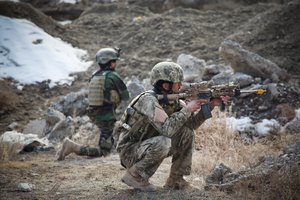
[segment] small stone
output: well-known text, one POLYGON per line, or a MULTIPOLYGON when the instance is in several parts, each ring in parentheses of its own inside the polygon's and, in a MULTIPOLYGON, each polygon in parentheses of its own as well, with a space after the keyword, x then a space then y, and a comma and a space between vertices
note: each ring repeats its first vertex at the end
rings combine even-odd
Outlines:
POLYGON ((18 185, 18 189, 23 192, 28 192, 32 191, 32 190, 34 187, 34 185, 29 183, 19 183, 18 185))

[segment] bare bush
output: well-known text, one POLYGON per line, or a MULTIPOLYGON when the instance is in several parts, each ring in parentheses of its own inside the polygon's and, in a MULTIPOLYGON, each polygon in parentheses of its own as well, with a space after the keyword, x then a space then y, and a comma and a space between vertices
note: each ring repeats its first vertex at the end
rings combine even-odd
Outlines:
POLYGON ((20 143, 12 143, 0 141, 0 162, 3 162, 8 161, 14 158, 20 150, 22 146, 20 143))
POLYGON ((13 90, 12 91, 10 87, 5 81, 1 81, 0 79, 0 107, 8 106, 13 106, 19 101, 18 99, 18 95, 15 94, 13 90))
POLYGON ((281 136, 270 141, 266 144, 259 141, 255 143, 246 145, 239 136, 239 133, 231 130, 226 124, 226 113, 215 112, 213 118, 207 121, 201 126, 197 132, 195 145, 197 150, 193 158, 193 172, 199 177, 206 177, 209 172, 216 164, 223 163, 234 171, 239 171, 240 177, 235 181, 228 183, 221 184, 219 189, 226 191, 231 193, 239 199, 295 199, 299 196, 300 182, 300 173, 299 166, 293 162, 283 164, 278 160, 274 159, 274 163, 269 170, 265 169, 262 159, 267 155, 271 157, 279 157, 282 153, 283 148, 288 144, 292 144, 295 140, 295 136, 288 134, 281 133, 281 136))
POLYGON ((226 123, 226 113, 222 113, 216 110, 213 115, 214 117, 206 121, 197 131, 195 141, 195 146, 196 150, 193 162, 193 171, 201 176, 206 176, 216 163, 222 163, 234 170, 243 169, 247 168, 255 164, 259 157, 267 155, 272 156, 278 156, 286 145, 292 143, 293 139, 291 135, 283 135, 272 141, 268 142, 268 145, 258 142, 246 145, 242 140, 238 132, 235 132, 228 127, 226 123))

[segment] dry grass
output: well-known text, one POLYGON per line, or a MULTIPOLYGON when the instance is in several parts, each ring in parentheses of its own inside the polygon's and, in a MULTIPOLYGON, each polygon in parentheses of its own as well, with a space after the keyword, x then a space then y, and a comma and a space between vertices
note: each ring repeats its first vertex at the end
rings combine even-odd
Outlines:
MULTIPOLYGON (((213 118, 205 122, 198 130, 196 136, 196 149, 199 149, 194 153, 193 160, 193 172, 196 176, 206 178, 209 172, 211 171, 215 164, 223 163, 235 172, 236 172, 254 167, 258 162, 258 158, 262 156, 272 156, 275 158, 282 153, 283 148, 291 144, 295 143, 297 135, 285 134, 283 133, 271 141, 265 142, 259 141, 250 145, 244 144, 238 133, 234 132, 227 127, 225 119, 227 114, 223 113, 215 113, 213 118)), ((235 187, 234 195, 239 199, 263 199, 267 200, 272 199, 285 199, 290 200, 299 199, 300 193, 300 169, 298 164, 288 164, 279 169, 275 169, 266 174, 259 170, 253 174, 250 173, 250 178, 239 182, 235 187)))
POLYGON ((6 106, 14 106, 17 102, 18 104, 19 100, 18 95, 14 93, 10 86, 4 81, 1 81, 0 79, 0 108, 6 106))
POLYGON ((240 199, 244 199, 245 195, 254 197, 253 199, 271 200, 275 199, 294 200, 299 199, 300 195, 300 166, 294 161, 287 162, 283 165, 278 160, 273 164, 274 168, 266 173, 265 169, 256 169, 254 173, 250 173, 248 178, 244 180, 239 182, 235 187, 235 196, 240 199))
POLYGON ((23 161, 10 161, 8 162, 0 162, 0 170, 7 169, 27 169, 32 168, 32 167, 37 165, 37 162, 35 161, 29 161, 25 162, 23 161))
POLYGON ((299 199, 300 195, 300 167, 298 166, 292 165, 294 166, 289 166, 289 168, 283 168, 271 174, 271 176, 269 180, 269 184, 262 184, 257 188, 262 197, 265 197, 265 199, 284 199, 288 200, 299 199))
POLYGON ((226 113, 223 113, 216 111, 213 118, 206 121, 197 131, 195 144, 198 151, 195 152, 193 159, 193 172, 205 177, 213 167, 216 164, 222 163, 229 167, 235 171, 245 169, 256 163, 257 163, 259 157, 268 155, 273 156, 277 156, 282 153, 282 149, 288 144, 294 142, 290 135, 284 135, 266 143, 257 142, 253 144, 249 145, 244 144, 238 133, 229 129, 226 124, 226 113))
POLYGON ((11 143, 3 141, 0 140, 0 162, 3 162, 11 160, 16 157, 17 153, 19 152, 22 147, 23 146, 19 143, 11 143))

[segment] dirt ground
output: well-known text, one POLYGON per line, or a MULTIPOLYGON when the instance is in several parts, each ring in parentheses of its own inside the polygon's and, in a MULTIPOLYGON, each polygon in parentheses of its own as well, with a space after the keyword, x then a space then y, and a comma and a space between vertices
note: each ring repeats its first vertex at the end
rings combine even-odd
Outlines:
MULTIPOLYGON (((264 57, 273 61, 293 75, 293 89, 289 89, 290 83, 281 84, 280 89, 286 96, 275 102, 270 99, 248 99, 240 104, 241 106, 256 107, 263 102, 270 105, 266 113, 257 113, 254 108, 251 113, 244 111, 239 116, 251 114, 263 118, 274 116, 274 110, 278 104, 287 103, 292 107, 299 108, 300 104, 299 89, 298 85, 300 73, 300 45, 299 11, 300 5, 296 0, 289 4, 262 3, 245 6, 231 5, 211 7, 216 9, 194 9, 177 7, 161 13, 153 13, 146 8, 135 4, 117 3, 91 4, 85 7, 79 7, 84 12, 70 24, 63 26, 57 23, 54 16, 50 18, 36 11, 28 11, 27 5, 19 5, 23 9, 10 7, 13 5, 0 6, 0 14, 16 17, 24 17, 30 19, 43 28, 49 33, 88 51, 92 60, 99 47, 118 46, 123 50, 122 59, 119 64, 118 71, 122 77, 130 77, 134 75, 141 79, 148 77, 148 73, 153 65, 160 60, 169 59, 176 61, 177 57, 182 53, 190 54, 211 63, 221 63, 225 62, 219 57, 218 49, 222 41, 228 37, 236 39, 247 49, 258 53, 264 57)), ((252 199, 248 194, 244 194, 239 197, 220 192, 210 192, 203 189, 204 183, 202 178, 193 174, 188 178, 193 187, 185 191, 172 191, 161 189, 156 193, 145 193, 133 190, 121 183, 120 179, 124 171, 120 165, 117 154, 105 158, 87 159, 83 157, 71 156, 62 162, 55 161, 56 149, 48 152, 35 152, 18 155, 10 161, 0 163, 0 199, 158 199, 252 199), (30 192, 20 192, 16 185, 22 182, 34 184, 35 188, 30 192)), ((0 133, 7 131, 9 124, 16 121, 19 125, 18 130, 22 131, 24 127, 30 120, 43 118, 47 108, 61 96, 80 89, 87 86, 88 76, 96 69, 95 65, 86 72, 76 74, 78 77, 72 86, 59 86, 50 89, 45 82, 35 85, 25 86, 22 91, 17 90, 12 79, 0 80, 0 133)), ((167 177, 169 170, 170 160, 166 160, 152 179, 153 183, 162 187, 167 177)), ((41 10, 46 8, 42 5, 41 10)))
POLYGON ((12 161, 8 163, 0 163, 0 169, 1 199, 93 199, 151 199, 155 200, 160 199, 203 199, 208 200, 225 199, 237 199, 222 192, 214 192, 204 191, 202 182, 194 175, 187 178, 193 186, 184 191, 168 190, 163 188, 166 179, 169 171, 170 163, 170 159, 165 160, 156 173, 151 179, 151 183, 159 186, 158 192, 147 193, 134 190, 122 183, 120 179, 125 172, 119 163, 118 155, 114 154, 106 158, 102 158, 88 159, 84 157, 72 156, 67 157, 65 161, 55 161, 55 152, 40 153, 33 155, 20 155, 20 161, 12 161), (22 192, 17 189, 17 183, 32 183, 35 188, 30 192, 22 192))

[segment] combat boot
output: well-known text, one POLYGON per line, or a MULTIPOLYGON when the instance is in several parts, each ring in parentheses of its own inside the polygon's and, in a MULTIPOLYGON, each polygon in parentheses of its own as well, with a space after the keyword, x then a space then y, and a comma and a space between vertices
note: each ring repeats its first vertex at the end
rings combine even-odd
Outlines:
POLYGON ((171 173, 167 180, 165 186, 163 187, 170 189, 179 190, 188 188, 190 185, 183 177, 183 175, 179 175, 173 174, 171 173))
POLYGON ((78 155, 80 155, 80 151, 81 145, 78 144, 67 138, 65 138, 61 149, 58 153, 58 159, 56 160, 64 160, 66 156, 72 153, 74 153, 78 155))
POLYGON ((134 166, 132 167, 126 171, 125 175, 122 178, 122 182, 123 182, 129 186, 130 186, 136 189, 146 192, 152 192, 156 191, 156 187, 150 183, 149 182, 149 181, 142 178, 137 172, 134 166))

